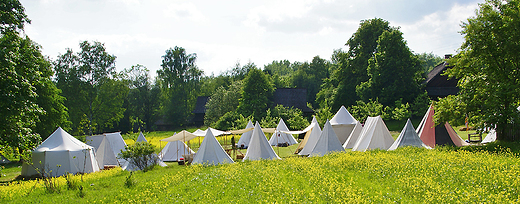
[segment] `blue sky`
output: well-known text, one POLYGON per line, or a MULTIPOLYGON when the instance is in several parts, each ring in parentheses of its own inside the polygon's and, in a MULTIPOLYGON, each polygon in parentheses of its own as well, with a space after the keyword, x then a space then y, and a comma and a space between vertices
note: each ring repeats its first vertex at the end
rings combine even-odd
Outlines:
POLYGON ((334 49, 348 49, 344 44, 358 28, 360 21, 377 17, 389 21, 391 26, 400 27, 411 50, 416 53, 431 52, 437 55, 454 54, 463 41, 460 25, 468 18, 475 15, 475 11, 483 0, 473 1, 467 0, 427 0, 376 0, 354 1, 350 0, 336 1, 332 0, 256 1, 228 1, 124 0, 20 0, 33 24, 26 26, 26 34, 43 47, 43 53, 53 59, 68 48, 78 52, 80 42, 86 40, 103 42, 109 53, 117 56, 116 67, 120 70, 139 64, 146 66, 153 76, 160 67, 161 57, 168 48, 176 46, 185 48, 187 52, 197 54, 197 66, 205 71, 205 75, 218 74, 231 68, 238 62, 243 65, 251 61, 261 68, 274 60, 309 61, 316 55, 329 60, 334 49))

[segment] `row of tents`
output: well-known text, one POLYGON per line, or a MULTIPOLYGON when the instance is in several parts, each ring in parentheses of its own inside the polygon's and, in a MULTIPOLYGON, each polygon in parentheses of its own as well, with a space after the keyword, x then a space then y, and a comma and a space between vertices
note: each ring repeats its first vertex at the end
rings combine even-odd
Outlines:
MULTIPOLYGON (((215 137, 226 134, 242 134, 236 146, 248 148, 243 160, 280 159, 272 147, 282 144, 291 145, 298 143, 293 135, 304 134, 303 140, 299 143, 295 153, 304 156, 320 156, 332 152, 344 151, 348 149, 355 151, 364 151, 372 149, 393 150, 399 147, 410 146, 433 148, 437 145, 448 145, 463 146, 469 144, 458 136, 451 126, 447 123, 435 126, 433 120, 434 108, 430 107, 416 131, 409 119, 395 142, 380 115, 376 117, 368 117, 363 125, 358 121, 342 106, 331 120, 327 120, 322 131, 315 117, 308 127, 300 131, 290 131, 282 119, 276 128, 261 128, 257 121, 254 126, 250 120, 245 129, 226 132, 210 128, 204 131, 198 130, 192 133, 184 130, 160 141, 168 142, 157 157, 162 161, 176 161, 186 155, 194 155, 192 163, 214 165, 234 162, 215 137), (185 142, 198 137, 205 137, 196 153, 187 146, 185 142), (268 140, 263 132, 272 133, 272 137, 268 140)), ((119 166, 127 170, 136 170, 127 160, 117 158, 118 153, 125 150, 126 144, 119 132, 86 137, 86 144, 73 137, 62 129, 59 128, 32 152, 32 165, 24 164, 22 170, 22 176, 30 176, 38 173, 37 168, 51 176, 59 176, 64 174, 81 172, 85 173, 94 172, 107 167, 119 166)), ((148 142, 141 132, 136 142, 148 142)), ((160 165, 165 165, 161 161, 160 165)))

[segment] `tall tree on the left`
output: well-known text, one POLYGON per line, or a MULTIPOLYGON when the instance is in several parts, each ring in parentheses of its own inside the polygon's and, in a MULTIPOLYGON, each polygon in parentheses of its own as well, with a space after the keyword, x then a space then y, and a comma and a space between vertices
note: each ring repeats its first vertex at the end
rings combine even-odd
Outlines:
POLYGON ((41 141, 42 137, 46 137, 59 126, 66 128, 68 124, 66 108, 63 104, 64 98, 59 95, 60 91, 50 79, 53 74, 51 63, 41 54, 40 47, 23 33, 25 23, 30 23, 20 2, 16 0, 8 0, 0 2, 0 102, 0 148, 9 147, 17 153, 21 153, 34 147, 41 141))

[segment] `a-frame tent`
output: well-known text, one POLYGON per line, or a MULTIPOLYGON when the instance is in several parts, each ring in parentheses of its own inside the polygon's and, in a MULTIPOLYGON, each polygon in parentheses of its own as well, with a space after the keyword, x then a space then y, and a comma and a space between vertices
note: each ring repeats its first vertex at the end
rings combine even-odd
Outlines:
POLYGON ((215 165, 227 163, 234 163, 230 156, 226 153, 216 138, 212 133, 212 131, 206 131, 206 134, 200 146, 193 159, 192 164, 215 165))
MULTIPOLYGON (((236 143, 237 147, 242 148, 247 148, 251 139, 251 137, 253 133, 252 129, 251 131, 246 132, 242 134, 237 144, 236 143)), ((247 125, 245 129, 251 128, 255 128, 254 127, 251 120, 249 120, 247 125)))
POLYGON ((269 141, 269 144, 272 146, 280 146, 283 144, 292 145, 297 143, 297 142, 294 137, 290 134, 284 132, 289 131, 289 130, 285 123, 284 123, 283 119, 280 119, 280 120, 277 127, 275 132, 272 136, 269 141))
POLYGON ((483 139, 481 143, 487 143, 496 141, 496 131, 495 129, 491 129, 484 139, 483 139))
POLYGON ((337 136, 329 120, 327 120, 324 126, 319 138, 309 156, 322 156, 328 153, 344 151, 344 149, 337 136))
POLYGON ((343 148, 346 149, 352 149, 356 143, 359 138, 360 135, 363 128, 363 126, 362 124, 358 122, 355 126, 350 135, 343 145, 343 148))
POLYGON ((322 132, 316 119, 313 116, 313 121, 311 125, 314 125, 311 131, 307 132, 304 139, 300 144, 298 148, 300 148, 300 146, 304 145, 300 152, 297 154, 302 155, 309 155, 313 149, 317 142, 321 133, 322 132))
POLYGON ((363 128, 358 140, 352 149, 352 151, 364 151, 368 150, 375 149, 387 150, 394 142, 394 140, 386 126, 380 116, 375 117, 368 117, 363 128))
POLYGON ((107 166, 118 166, 119 164, 118 160, 111 147, 108 139, 104 136, 103 136, 100 143, 96 150, 96 159, 100 168, 103 169, 107 166))
POLYGON ((330 121, 331 125, 341 144, 344 144, 347 140, 351 134, 355 126, 359 123, 348 111, 344 106, 341 106, 341 107, 338 111, 330 121))
POLYGON ((249 160, 274 159, 280 159, 280 158, 275 152, 272 147, 269 143, 258 122, 259 121, 257 121, 253 130, 253 133, 245 156, 242 161, 249 160))
POLYGON ((163 161, 177 161, 181 158, 183 158, 182 154, 183 155, 188 154, 194 154, 195 152, 191 149, 183 142, 179 140, 175 140, 177 141, 168 142, 164 148, 162 150, 159 155, 160 159, 163 161))
POLYGON ((24 163, 21 174, 23 176, 31 176, 39 173, 35 168, 45 171, 47 175, 43 176, 61 176, 67 173, 89 173, 99 171, 99 167, 95 157, 94 148, 78 140, 65 131, 60 126, 43 142, 34 150, 33 149, 31 159, 32 165, 24 163))
POLYGON ((434 108, 432 104, 429 108, 422 120, 416 131, 423 142, 430 147, 434 148, 435 146, 440 145, 465 146, 470 145, 460 137, 449 124, 448 122, 435 126, 433 118, 434 112, 434 108))
POLYGON ((136 142, 148 142, 144 136, 142 132, 139 132, 139 135, 137 139, 136 138, 136 142))
POLYGON ((102 135, 87 136, 85 140, 87 145, 93 146, 96 150, 96 159, 99 161, 101 160, 106 161, 109 163, 98 164, 103 168, 101 165, 117 165, 122 166, 128 162, 123 159, 117 159, 117 163, 111 162, 113 158, 112 155, 117 158, 118 154, 122 151, 126 151, 126 143, 121 136, 120 132, 116 132, 112 133, 105 133, 102 135), (105 147, 101 148, 101 144, 106 137, 105 147), (97 153, 101 149, 105 152, 99 154, 97 153), (112 154, 108 153, 108 149, 112 151, 112 154))
POLYGON ((424 144, 417 134, 410 119, 408 119, 403 129, 398 137, 392 145, 388 150, 394 150, 400 147, 411 146, 418 147, 422 147, 426 148, 431 149, 430 147, 424 144))

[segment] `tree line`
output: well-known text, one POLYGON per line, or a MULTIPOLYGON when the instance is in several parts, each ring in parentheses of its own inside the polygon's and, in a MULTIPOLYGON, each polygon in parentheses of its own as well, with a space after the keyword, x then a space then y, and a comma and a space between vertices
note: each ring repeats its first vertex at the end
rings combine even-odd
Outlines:
MULTIPOLYGON (((408 47, 401 31, 384 19, 376 18, 361 21, 358 30, 345 42, 346 49, 335 50, 329 60, 317 56, 306 62, 291 62, 287 60, 276 60, 260 68, 251 61, 243 65, 237 63, 230 69, 217 74, 206 75, 196 64, 197 55, 177 46, 166 50, 156 77, 152 79, 149 70, 143 65, 137 64, 118 72, 116 68, 116 56, 107 52, 103 43, 84 41, 79 44, 79 50, 68 49, 54 60, 42 55, 40 46, 23 33, 24 25, 30 22, 18 0, 10 0, 2 4, 0 50, 1 75, 0 80, 2 91, 1 97, 0 146, 6 150, 22 152, 35 146, 60 126, 75 135, 89 135, 113 131, 131 132, 142 131, 155 131, 157 122, 175 127, 184 127, 192 125, 193 110, 198 96, 211 96, 206 107, 205 125, 221 129, 244 128, 248 120, 260 121, 263 127, 274 127, 280 118, 284 119, 291 129, 300 129, 307 125, 310 118, 294 107, 273 106, 273 92, 278 88, 303 88, 307 90, 308 107, 314 110, 319 122, 324 124, 343 104, 360 122, 369 116, 382 115, 384 119, 401 120, 411 117, 421 117, 431 102, 424 88, 423 82, 427 73, 444 59, 430 53, 416 54, 408 47)), ((486 21, 486 14, 507 15, 516 24, 519 17, 511 14, 518 14, 517 1, 505 2, 490 1, 462 28, 467 42, 462 45, 462 51, 449 63, 455 65, 449 75, 461 79, 461 94, 439 101, 438 121, 460 120, 462 114, 469 114, 473 123, 481 127, 499 124, 504 128, 518 117, 512 110, 518 105, 518 81, 515 72, 518 68, 514 56, 506 52, 498 57, 480 58, 484 51, 473 48, 481 42, 475 32, 484 32, 475 24, 486 21), (494 114, 492 121, 479 116, 476 112, 489 115, 499 112, 496 107, 490 111, 482 111, 481 107, 490 107, 499 103, 507 105, 508 120, 494 114), (493 91, 499 91, 498 99, 491 102, 483 97, 475 101, 475 93, 487 94, 493 91), (492 82, 482 73, 504 76, 492 82), (450 114, 450 107, 461 107, 460 114, 450 114), (485 89, 483 84, 496 84, 495 89, 485 89), (497 64, 502 69, 511 72, 495 73, 497 64), (502 87, 507 76, 510 89, 502 87), (503 9, 510 13, 496 12, 503 9), (469 73, 467 67, 474 67, 469 73)), ((517 41, 509 40, 505 44, 511 49, 517 49, 517 41)), ((514 38, 517 34, 515 29, 506 31, 514 38)))

